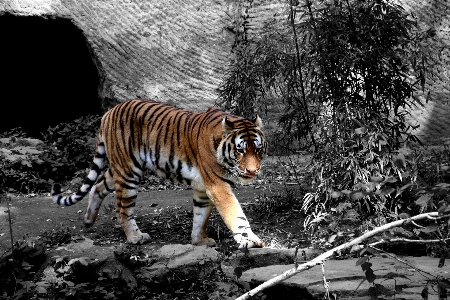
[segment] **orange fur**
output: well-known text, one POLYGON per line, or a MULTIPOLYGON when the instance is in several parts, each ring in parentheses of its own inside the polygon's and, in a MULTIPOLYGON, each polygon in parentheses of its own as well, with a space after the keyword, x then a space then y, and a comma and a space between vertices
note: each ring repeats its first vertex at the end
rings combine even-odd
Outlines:
POLYGON ((146 243, 151 237, 140 231, 133 217, 138 185, 145 169, 150 169, 166 179, 181 182, 192 186, 194 190, 194 216, 192 236, 192 244, 213 246, 216 242, 206 236, 206 227, 213 205, 217 208, 225 222, 232 232, 240 247, 262 247, 263 243, 251 230, 248 222, 230 186, 238 181, 249 182, 260 172, 260 162, 266 151, 267 144, 262 129, 259 117, 252 121, 228 114, 216 108, 212 108, 205 112, 194 112, 180 109, 154 101, 132 100, 115 106, 103 116, 98 139, 97 150, 91 170, 79 191, 69 197, 60 196, 60 187, 55 185, 51 191, 55 202, 62 205, 69 205, 78 202, 89 192, 89 203, 84 223, 89 226, 94 222, 103 199, 110 191, 115 190, 117 198, 116 213, 130 243, 146 243), (108 157, 110 169, 104 170, 104 161, 108 157))

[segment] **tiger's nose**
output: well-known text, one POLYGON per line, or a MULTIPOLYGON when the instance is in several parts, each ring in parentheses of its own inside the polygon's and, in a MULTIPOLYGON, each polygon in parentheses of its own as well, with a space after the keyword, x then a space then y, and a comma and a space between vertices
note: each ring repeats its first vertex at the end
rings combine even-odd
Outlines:
POLYGON ((246 174, 257 175, 255 174, 259 171, 258 170, 257 168, 253 169, 251 169, 245 168, 245 172, 246 174))

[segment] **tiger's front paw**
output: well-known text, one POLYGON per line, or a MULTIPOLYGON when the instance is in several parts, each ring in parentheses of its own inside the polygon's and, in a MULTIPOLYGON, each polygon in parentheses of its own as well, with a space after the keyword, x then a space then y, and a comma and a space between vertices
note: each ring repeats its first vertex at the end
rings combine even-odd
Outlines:
POLYGON ((209 247, 213 247, 216 246, 216 243, 214 239, 207 237, 203 237, 205 238, 197 239, 192 239, 192 245, 198 246, 205 245, 209 247))
POLYGON ((252 233, 246 235, 245 232, 242 236, 241 234, 240 240, 236 239, 239 245, 238 249, 251 248, 263 248, 264 246, 264 242, 259 239, 256 235, 252 233))
POLYGON ((139 233, 141 234, 137 234, 130 237, 127 237, 127 242, 133 244, 142 244, 146 243, 150 241, 150 237, 149 234, 145 233, 139 233))

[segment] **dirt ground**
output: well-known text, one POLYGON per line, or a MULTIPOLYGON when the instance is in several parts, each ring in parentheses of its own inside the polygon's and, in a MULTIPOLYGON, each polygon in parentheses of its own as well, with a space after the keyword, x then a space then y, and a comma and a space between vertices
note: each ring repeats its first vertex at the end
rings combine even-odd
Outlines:
MULTIPOLYGON (((53 203, 51 197, 39 197, 29 198, 13 196, 10 198, 12 203, 11 213, 12 227, 14 240, 19 240, 23 238, 39 236, 46 232, 57 231, 66 228, 70 228, 72 233, 82 236, 88 233, 100 233, 106 231, 101 226, 113 226, 119 241, 126 238, 121 234, 121 230, 114 218, 115 195, 108 195, 104 202, 95 225, 89 231, 84 227, 83 218, 87 204, 87 196, 81 202, 69 207, 59 206, 53 203)), ((157 212, 166 209, 177 209, 177 211, 192 211, 192 189, 176 190, 165 189, 167 190, 139 192, 136 209, 138 224, 144 221, 147 225, 158 222, 151 218, 157 212)), ((241 203, 245 203, 254 199, 258 195, 276 195, 283 192, 284 186, 275 184, 255 189, 255 186, 238 186, 233 190, 241 203)), ((6 203, 0 203, 0 256, 11 248, 10 229, 6 203)))

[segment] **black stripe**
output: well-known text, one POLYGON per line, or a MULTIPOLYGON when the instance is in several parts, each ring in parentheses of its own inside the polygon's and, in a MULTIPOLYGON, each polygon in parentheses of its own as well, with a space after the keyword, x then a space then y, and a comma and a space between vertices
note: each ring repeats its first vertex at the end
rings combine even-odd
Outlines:
MULTIPOLYGON (((129 179, 125 177, 122 177, 122 180, 123 178, 126 182, 131 183, 137 185, 138 185, 140 181, 139 180, 129 179)), ((133 189, 135 189, 134 187, 133 189)))
POLYGON ((133 202, 127 205, 123 205, 120 207, 127 209, 128 208, 135 207, 136 206, 136 202, 133 202))
POLYGON ((166 127, 165 125, 164 137, 163 142, 165 146, 167 144, 168 134, 170 129, 171 121, 173 117, 173 115, 172 115, 168 117, 166 127))
POLYGON ((196 199, 193 199, 193 204, 194 206, 203 208, 204 207, 210 206, 210 203, 208 202, 197 201, 196 199))
POLYGON ((153 127, 158 118, 160 114, 159 111, 165 108, 162 104, 158 104, 160 105, 154 109, 151 114, 147 117, 148 122, 147 125, 149 127, 153 127))
POLYGON ((181 160, 179 160, 177 166, 176 173, 176 177, 179 182, 182 182, 183 178, 181 173, 182 169, 182 164, 181 160))
MULTIPOLYGON (((184 112, 180 112, 177 117, 177 123, 174 129, 175 130, 177 131, 176 140, 178 146, 180 143, 180 138, 181 122, 183 118, 186 113, 184 112)), ((172 138, 173 140, 173 137, 172 138)))
POLYGON ((83 185, 85 184, 90 186, 91 188, 95 182, 95 180, 92 180, 87 177, 84 179, 83 185))
POLYGON ((98 152, 97 151, 94 157, 97 158, 105 159, 106 157, 106 153, 101 154, 98 152))
POLYGON ((223 143, 222 146, 222 156, 226 158, 226 153, 227 143, 223 143))
POLYGON ((135 195, 134 195, 126 197, 121 197, 120 200, 124 201, 128 201, 135 200, 137 198, 137 194, 135 195))
POLYGON ((141 124, 142 126, 144 121, 147 117, 147 115, 149 111, 153 109, 156 104, 157 106, 157 103, 155 102, 148 102, 150 103, 146 103, 146 108, 144 112, 142 114, 142 122, 141 124))
POLYGON ((165 169, 164 170, 166 174, 166 179, 172 178, 171 177, 171 169, 168 162, 166 161, 165 165, 165 169))
MULTIPOLYGON (((131 143, 129 139, 129 146, 130 148, 129 155, 135 167, 136 167, 140 170, 141 170, 142 172, 143 168, 139 162, 138 161, 134 154, 132 143, 131 143)), ((138 174, 140 178, 140 176, 142 175, 138 174)))
POLYGON ((94 170, 97 174, 97 178, 98 176, 98 175, 101 171, 99 166, 95 163, 93 162, 91 165, 91 166, 90 170, 94 170))
POLYGON ((165 109, 158 117, 159 123, 156 129, 156 131, 160 131, 164 123, 163 121, 166 119, 167 115, 169 115, 173 109, 174 108, 170 109, 170 107, 165 107, 165 109))
POLYGON ((134 190, 136 188, 129 185, 125 182, 118 180, 117 179, 116 183, 123 188, 130 190, 134 190))
POLYGON ((114 190, 114 188, 110 188, 106 183, 106 178, 105 181, 105 187, 108 192, 113 192, 114 190))

